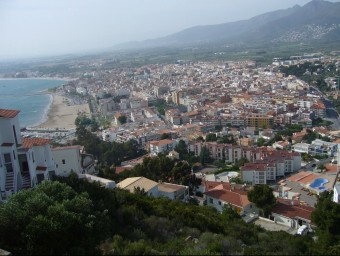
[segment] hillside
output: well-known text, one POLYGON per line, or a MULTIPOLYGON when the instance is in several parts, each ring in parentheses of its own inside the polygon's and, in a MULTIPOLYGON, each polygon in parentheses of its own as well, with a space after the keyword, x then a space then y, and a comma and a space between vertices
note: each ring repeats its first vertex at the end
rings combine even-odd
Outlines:
POLYGON ((335 3, 319 0, 314 0, 301 7, 297 5, 291 8, 271 12, 256 16, 251 19, 214 25, 192 27, 171 35, 165 37, 138 42, 131 42, 117 46, 117 48, 125 49, 132 48, 138 48, 178 46, 186 46, 208 44, 238 44, 246 42, 248 44, 266 42, 303 42, 312 40, 323 41, 327 42, 340 39, 340 2, 335 3))

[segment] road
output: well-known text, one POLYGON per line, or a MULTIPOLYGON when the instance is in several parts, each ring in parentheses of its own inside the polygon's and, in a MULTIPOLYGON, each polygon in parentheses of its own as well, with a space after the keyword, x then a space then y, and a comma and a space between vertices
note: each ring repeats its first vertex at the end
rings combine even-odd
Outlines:
POLYGON ((333 130, 340 130, 340 125, 339 114, 336 110, 333 105, 332 100, 328 99, 319 89, 313 86, 310 86, 310 91, 317 94, 322 98, 325 105, 326 109, 327 118, 324 118, 324 119, 332 122, 334 124, 331 126, 333 130))
POLYGON ((332 129, 336 130, 340 130, 340 125, 339 114, 334 108, 332 101, 326 98, 324 98, 324 102, 327 109, 326 112, 327 116, 328 117, 323 119, 328 120, 332 122, 333 122, 332 129))

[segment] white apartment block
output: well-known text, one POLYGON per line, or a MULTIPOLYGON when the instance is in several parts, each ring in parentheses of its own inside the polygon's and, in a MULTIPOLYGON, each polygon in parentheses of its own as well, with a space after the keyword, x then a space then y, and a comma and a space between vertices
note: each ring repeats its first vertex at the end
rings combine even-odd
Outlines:
POLYGON ((22 138, 20 131, 19 119, 18 115, 20 111, 5 109, 0 109, 0 194, 1 192, 0 201, 5 201, 10 195, 15 193, 22 189, 33 187, 43 181, 49 179, 56 174, 57 168, 52 158, 51 151, 48 139, 36 138, 22 138))
POLYGON ((160 153, 162 153, 169 152, 173 150, 177 144, 177 141, 175 140, 163 139, 165 140, 154 141, 150 141, 149 144, 150 148, 149 148, 151 156, 152 155, 156 155, 160 153))

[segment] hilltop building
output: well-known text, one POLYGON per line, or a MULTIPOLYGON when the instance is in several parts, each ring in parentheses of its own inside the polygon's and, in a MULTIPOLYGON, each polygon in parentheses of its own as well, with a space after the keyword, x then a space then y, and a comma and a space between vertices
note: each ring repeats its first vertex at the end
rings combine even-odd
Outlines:
POLYGON ((33 187, 45 180, 51 179, 57 172, 57 168, 55 163, 53 160, 50 145, 50 140, 39 138, 22 138, 20 131, 19 120, 18 115, 20 111, 16 110, 0 109, 0 188, 1 194, 0 201, 6 201, 8 197, 22 189, 33 187))

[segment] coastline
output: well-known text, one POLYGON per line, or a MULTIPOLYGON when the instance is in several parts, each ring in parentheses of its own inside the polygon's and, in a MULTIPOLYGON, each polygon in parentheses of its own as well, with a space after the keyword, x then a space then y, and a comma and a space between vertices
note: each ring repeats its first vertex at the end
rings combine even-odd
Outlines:
POLYGON ((76 128, 75 123, 75 119, 77 118, 78 114, 83 113, 90 116, 90 109, 88 104, 76 105, 71 105, 72 99, 65 96, 53 93, 55 94, 50 94, 52 98, 52 101, 46 109, 46 113, 43 118, 42 123, 38 125, 27 127, 30 128, 51 130, 72 129, 76 128))
POLYGON ((0 80, 52 80, 65 81, 65 82, 77 80, 77 78, 63 77, 64 78, 47 77, 35 77, 19 78, 8 78, 0 77, 0 80))

